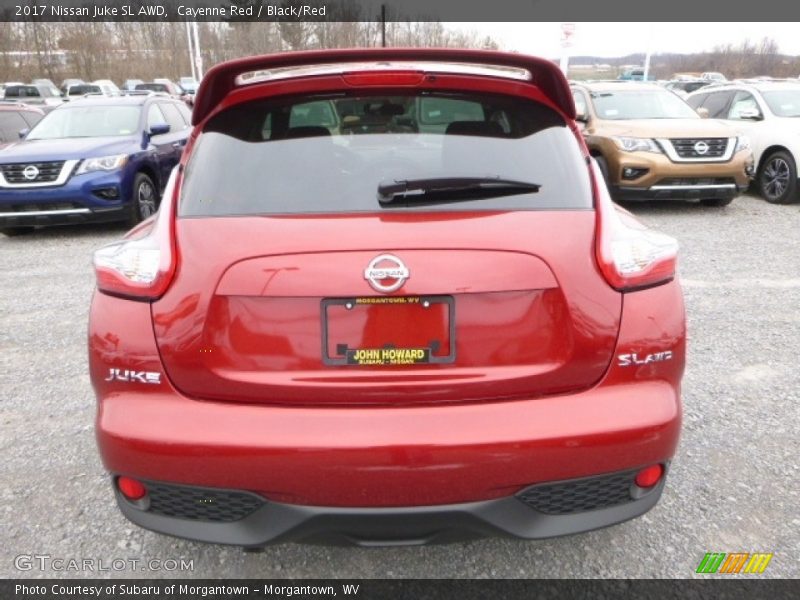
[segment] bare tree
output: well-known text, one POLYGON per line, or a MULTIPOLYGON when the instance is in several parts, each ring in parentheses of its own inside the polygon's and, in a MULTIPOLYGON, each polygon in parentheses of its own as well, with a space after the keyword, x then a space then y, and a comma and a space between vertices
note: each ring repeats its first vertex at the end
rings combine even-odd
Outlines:
MULTIPOLYGON (((74 23, 0 23, 0 81, 15 79, 26 80, 46 76, 56 81, 69 77, 88 79, 108 78, 119 81, 129 78, 179 77, 191 72, 184 22, 146 22, 128 23, 99 21, 74 23), (55 60, 56 54, 65 60, 55 60)), ((313 22, 282 21, 274 22, 232 21, 201 23, 199 32, 204 64, 209 66, 235 57, 283 51, 322 48, 373 47, 380 44, 381 23, 362 20, 361 8, 354 0, 348 1, 327 8, 332 13, 326 16, 342 20, 313 22)), ((387 21, 387 42, 389 46, 497 48, 497 44, 490 38, 471 32, 451 32, 435 21, 387 21)), ((235 0, 243 7, 259 0, 235 0)))

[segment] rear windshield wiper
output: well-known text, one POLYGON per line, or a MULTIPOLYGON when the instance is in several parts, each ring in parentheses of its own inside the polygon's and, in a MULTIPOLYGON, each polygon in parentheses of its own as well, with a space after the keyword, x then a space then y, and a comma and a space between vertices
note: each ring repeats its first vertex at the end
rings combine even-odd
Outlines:
POLYGON ((495 176, 485 177, 458 177, 432 178, 409 180, 395 180, 378 184, 378 202, 384 206, 401 203, 410 203, 417 204, 454 202, 539 192, 541 185, 534 183, 505 179, 495 176))

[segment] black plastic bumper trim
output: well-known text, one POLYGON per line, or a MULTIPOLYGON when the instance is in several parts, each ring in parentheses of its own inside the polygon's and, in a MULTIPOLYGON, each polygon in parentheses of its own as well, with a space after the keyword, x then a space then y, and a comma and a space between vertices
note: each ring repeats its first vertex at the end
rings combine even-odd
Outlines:
POLYGON ((124 515, 135 524, 158 533, 205 542, 255 548, 274 543, 292 541, 373 546, 411 545, 447 542, 477 537, 496 536, 537 539, 580 533, 616 524, 639 516, 650 510, 659 500, 665 484, 664 476, 653 489, 638 499, 611 507, 565 515, 550 515, 539 512, 527 506, 514 496, 493 500, 447 505, 389 508, 346 508, 293 505, 265 501, 264 505, 244 519, 226 523, 193 521, 150 513, 135 507, 117 492, 117 501, 124 515))

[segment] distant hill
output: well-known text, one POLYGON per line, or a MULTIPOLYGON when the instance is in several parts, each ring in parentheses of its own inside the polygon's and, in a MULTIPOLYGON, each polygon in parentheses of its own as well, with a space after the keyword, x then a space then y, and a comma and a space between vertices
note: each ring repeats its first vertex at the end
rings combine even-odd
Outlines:
MULTIPOLYGON (((651 73, 659 79, 669 79, 676 73, 699 73, 711 71, 721 72, 731 79, 764 76, 797 78, 800 74, 800 57, 773 52, 768 42, 762 41, 760 45, 746 43, 736 48, 728 47, 709 52, 693 54, 663 53, 651 55, 650 67, 651 73)), ((584 78, 588 74, 606 77, 617 76, 624 67, 644 65, 645 53, 635 53, 617 57, 605 57, 586 55, 570 56, 570 74, 584 78)))

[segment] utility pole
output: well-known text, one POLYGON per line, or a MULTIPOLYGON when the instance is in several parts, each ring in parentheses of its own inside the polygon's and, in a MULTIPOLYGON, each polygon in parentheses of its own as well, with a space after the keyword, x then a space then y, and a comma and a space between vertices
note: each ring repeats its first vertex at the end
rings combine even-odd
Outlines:
POLYGON ((573 43, 572 41, 575 31, 575 23, 561 23, 561 54, 559 66, 566 78, 568 75, 568 66, 570 55, 570 49, 573 43))
POLYGON ((196 21, 192 21, 192 26, 194 38, 194 44, 196 67, 196 79, 199 81, 203 76, 203 65, 202 56, 200 48, 199 41, 198 26, 196 21))
POLYGON ((643 80, 648 81, 649 77, 651 57, 654 34, 655 34, 654 27, 652 23, 650 25, 650 33, 648 37, 644 68, 643 73, 643 80))
POLYGON ((191 75, 193 79, 197 80, 196 70, 195 65, 193 45, 191 31, 191 26, 189 21, 185 21, 185 26, 187 38, 188 45, 189 59, 191 71, 191 75))
POLYGON ((381 47, 386 47, 386 5, 381 3, 381 47))

